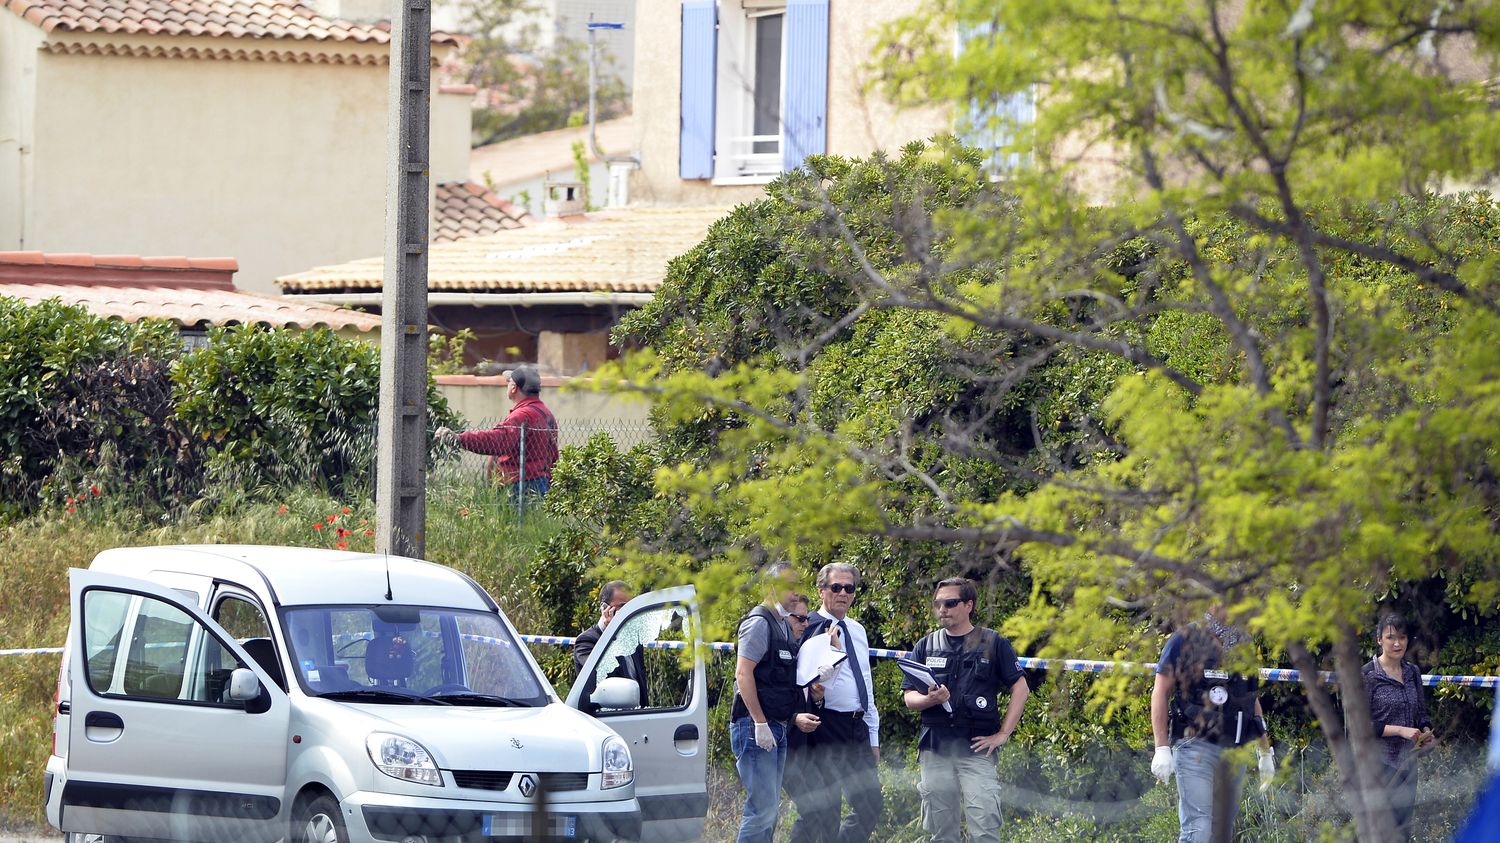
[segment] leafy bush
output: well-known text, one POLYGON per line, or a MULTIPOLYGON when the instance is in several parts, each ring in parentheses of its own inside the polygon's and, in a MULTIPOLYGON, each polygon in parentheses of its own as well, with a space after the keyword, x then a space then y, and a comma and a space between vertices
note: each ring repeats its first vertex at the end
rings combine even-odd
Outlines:
MULTIPOLYGON (((211 474, 245 487, 289 488, 303 483, 322 487, 337 495, 369 489, 373 481, 380 371, 379 349, 366 343, 341 338, 329 330, 280 331, 244 326, 210 330, 208 345, 184 357, 172 375, 177 388, 175 418, 205 444, 211 474)), ((429 377, 428 392, 429 426, 454 425, 457 421, 429 377)))
POLYGON ((51 300, 31 305, 14 298, 0 296, 0 488, 0 520, 31 510, 46 491, 46 481, 67 462, 82 475, 111 450, 117 473, 150 478, 168 499, 182 493, 184 485, 171 474, 180 459, 190 471, 196 455, 166 418, 170 392, 166 369, 182 349, 171 323, 149 320, 132 324, 93 316, 82 308, 51 300))

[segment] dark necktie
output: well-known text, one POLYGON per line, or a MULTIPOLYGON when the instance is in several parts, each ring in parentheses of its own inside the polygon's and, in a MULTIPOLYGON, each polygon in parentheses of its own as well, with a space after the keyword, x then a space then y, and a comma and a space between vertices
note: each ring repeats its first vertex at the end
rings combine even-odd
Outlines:
POLYGON ((853 670, 860 706, 860 711, 869 711, 868 691, 864 680, 863 667, 859 664, 858 655, 847 625, 841 618, 838 623, 845 644, 848 660, 853 670))

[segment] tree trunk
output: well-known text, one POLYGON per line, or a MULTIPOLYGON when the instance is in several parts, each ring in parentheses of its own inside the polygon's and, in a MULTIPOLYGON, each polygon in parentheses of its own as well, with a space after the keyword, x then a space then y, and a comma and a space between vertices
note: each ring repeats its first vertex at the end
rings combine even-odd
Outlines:
POLYGON ((1386 798, 1380 774, 1379 744, 1374 738, 1354 632, 1344 630, 1335 644, 1335 663, 1338 669, 1339 689, 1345 710, 1341 713, 1320 676, 1317 663, 1309 652, 1300 645, 1293 645, 1289 650, 1310 704, 1317 718, 1339 771, 1340 781, 1354 819, 1358 839, 1367 843, 1398 843, 1394 812, 1386 798), (1346 714, 1349 718, 1347 733, 1344 726, 1346 714))

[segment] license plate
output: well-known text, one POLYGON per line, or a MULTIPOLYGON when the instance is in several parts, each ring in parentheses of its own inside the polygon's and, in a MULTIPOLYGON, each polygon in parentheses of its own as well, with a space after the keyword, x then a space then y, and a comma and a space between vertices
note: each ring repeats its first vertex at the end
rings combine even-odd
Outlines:
MULTIPOLYGON (((482 815, 482 835, 488 837, 524 837, 533 835, 533 814, 512 814, 510 815, 482 815)), ((549 837, 575 838, 577 834, 577 817, 573 815, 549 815, 549 837)))

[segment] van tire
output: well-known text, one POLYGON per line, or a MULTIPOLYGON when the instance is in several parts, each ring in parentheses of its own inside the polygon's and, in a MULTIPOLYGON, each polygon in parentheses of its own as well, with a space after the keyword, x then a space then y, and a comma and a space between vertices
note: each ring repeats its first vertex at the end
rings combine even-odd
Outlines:
POLYGON ((310 800, 299 801, 293 817, 291 832, 288 839, 292 843, 348 843, 349 839, 342 818, 340 807, 337 801, 326 793, 310 800))

